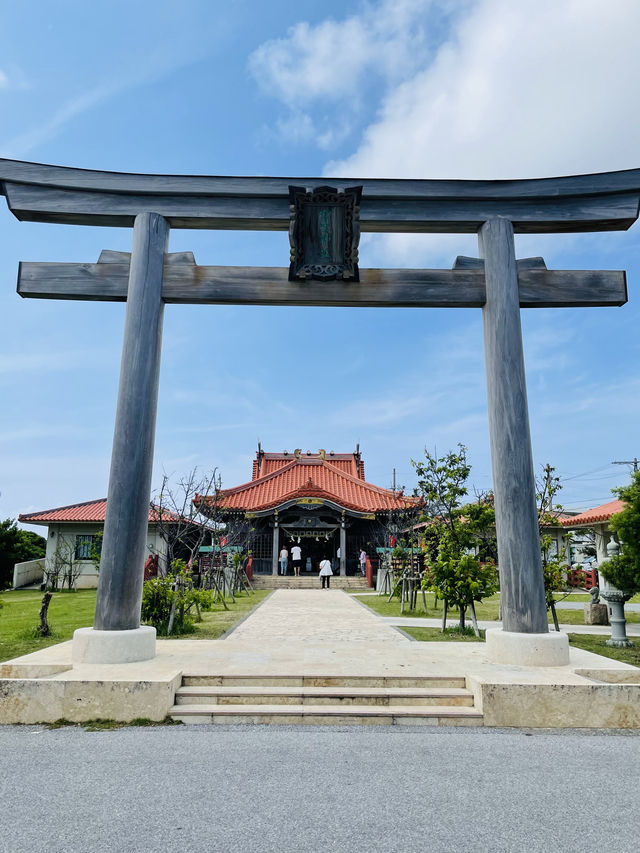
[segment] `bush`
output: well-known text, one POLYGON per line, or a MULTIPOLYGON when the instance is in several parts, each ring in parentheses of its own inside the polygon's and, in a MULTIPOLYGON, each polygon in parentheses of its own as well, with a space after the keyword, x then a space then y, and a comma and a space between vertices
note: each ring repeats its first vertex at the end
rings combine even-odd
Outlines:
POLYGON ((211 590, 194 589, 190 579, 184 571, 184 565, 175 565, 184 561, 174 561, 172 567, 176 573, 164 577, 152 578, 144 582, 141 615, 142 621, 155 627, 159 635, 168 636, 171 617, 173 612, 172 636, 191 633, 195 630, 192 609, 210 610, 213 606, 213 594, 211 590))

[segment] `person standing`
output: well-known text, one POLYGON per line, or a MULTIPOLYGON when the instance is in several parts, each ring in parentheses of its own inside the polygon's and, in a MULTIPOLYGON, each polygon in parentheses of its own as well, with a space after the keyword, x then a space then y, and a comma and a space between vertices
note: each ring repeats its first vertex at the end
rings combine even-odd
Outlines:
POLYGON ((297 544, 292 547, 292 563, 294 571, 294 576, 298 577, 300 576, 301 562, 301 547, 297 544))
POLYGON ((326 588, 329 589, 330 587, 330 578, 333 574, 331 566, 331 562, 325 557, 320 563, 319 577, 321 578, 322 585, 322 589, 326 588))
POLYGON ((284 545, 280 552, 279 558, 280 562, 281 572, 282 576, 287 574, 288 558, 288 551, 284 545))
POLYGON ((359 560, 360 570, 363 577, 366 573, 366 562, 367 556, 365 551, 361 548, 359 556, 359 560))

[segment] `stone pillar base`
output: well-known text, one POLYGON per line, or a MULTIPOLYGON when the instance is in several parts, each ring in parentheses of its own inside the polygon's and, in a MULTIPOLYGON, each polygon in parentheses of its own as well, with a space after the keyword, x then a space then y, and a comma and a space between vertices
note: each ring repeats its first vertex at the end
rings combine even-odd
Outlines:
POLYGON ((488 656, 491 662, 495 663, 524 666, 544 667, 569 665, 569 646, 567 634, 556 632, 542 633, 523 633, 509 632, 496 628, 486 630, 486 648, 488 656))
POLYGON ((74 632, 72 644, 72 659, 74 664, 111 664, 126 663, 150 660, 155 658, 156 629, 149 626, 142 626, 136 629, 107 631, 90 628, 80 628, 74 632))
POLYGON ((597 604, 588 603, 584 603, 584 620, 586 625, 609 625, 608 612, 608 608, 606 604, 596 603, 597 604))

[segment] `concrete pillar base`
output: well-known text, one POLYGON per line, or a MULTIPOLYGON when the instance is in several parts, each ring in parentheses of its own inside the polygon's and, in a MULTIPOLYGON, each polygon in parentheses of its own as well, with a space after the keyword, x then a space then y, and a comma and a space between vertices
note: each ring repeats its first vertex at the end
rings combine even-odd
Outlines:
POLYGON ((544 667, 569 665, 569 644, 567 635, 559 632, 539 633, 524 633, 508 632, 497 628, 486 630, 486 651, 491 662, 510 665, 544 667))
POLYGON ((135 662, 149 660, 155 658, 156 629, 149 626, 142 626, 136 629, 105 631, 92 628, 80 628, 74 632, 72 644, 72 659, 74 664, 111 664, 135 662))

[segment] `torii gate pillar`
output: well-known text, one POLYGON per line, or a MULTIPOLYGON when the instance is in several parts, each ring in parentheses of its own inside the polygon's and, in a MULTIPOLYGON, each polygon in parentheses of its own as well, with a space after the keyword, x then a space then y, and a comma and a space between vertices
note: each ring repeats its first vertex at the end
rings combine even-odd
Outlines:
POLYGON ((163 262, 168 246, 169 228, 167 221, 159 214, 144 212, 135 217, 114 435, 94 627, 77 630, 74 634, 73 661, 89 663, 107 663, 145 660, 155 657, 155 628, 140 625, 143 578, 140 568, 144 562, 148 524, 158 392, 164 304, 162 300, 163 262))
POLYGON ((542 666, 569 664, 569 648, 567 634, 549 633, 542 569, 533 461, 528 412, 513 226, 509 219, 495 218, 485 222, 479 233, 480 256, 484 258, 486 301, 483 309, 483 320, 488 409, 503 630, 494 629, 486 631, 487 651, 490 658, 499 663, 542 666))

